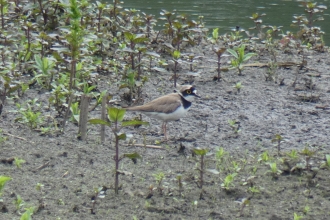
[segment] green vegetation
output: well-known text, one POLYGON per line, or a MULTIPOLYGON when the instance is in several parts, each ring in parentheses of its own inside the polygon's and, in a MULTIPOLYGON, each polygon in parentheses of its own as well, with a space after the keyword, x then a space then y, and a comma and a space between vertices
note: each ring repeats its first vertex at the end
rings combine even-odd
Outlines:
POLYGON ((124 174, 123 172, 119 170, 119 163, 122 159, 127 158, 131 159, 135 164, 137 160, 137 159, 141 159, 141 156, 137 153, 136 152, 132 153, 128 153, 121 155, 119 153, 119 142, 126 139, 126 134, 124 133, 120 133, 120 131, 123 127, 132 126, 143 125, 147 125, 148 123, 143 121, 135 120, 125 121, 123 120, 125 115, 126 111, 125 109, 112 108, 108 108, 107 112, 109 121, 104 120, 100 119, 91 119, 90 118, 89 123, 94 124, 105 125, 111 128, 113 134, 115 138, 115 154, 114 158, 115 164, 115 193, 118 194, 119 186, 119 176, 120 174, 124 174))
MULTIPOLYGON (((75 194, 92 195, 91 213, 95 214, 96 199, 111 195, 104 194, 107 188, 113 189, 117 197, 121 188, 119 175, 127 177, 122 195, 131 197, 136 203, 135 210, 145 209, 157 214, 197 211, 208 203, 220 204, 222 197, 234 202, 240 196, 245 196, 239 203, 239 216, 248 217, 254 215, 242 213, 246 207, 259 198, 270 198, 286 190, 293 190, 295 200, 305 199, 304 208, 300 206, 298 211, 307 216, 315 210, 310 201, 316 191, 325 188, 324 177, 330 169, 330 154, 312 145, 306 145, 303 150, 291 149, 283 141, 289 134, 276 134, 274 129, 257 134, 250 134, 252 139, 258 138, 266 148, 253 151, 237 150, 238 146, 224 146, 221 141, 225 139, 238 138, 246 129, 242 128, 247 120, 241 110, 247 109, 237 109, 237 115, 232 115, 224 127, 229 130, 230 135, 225 136, 220 121, 218 142, 211 144, 222 148, 199 148, 193 138, 199 138, 198 134, 188 141, 177 140, 163 148, 167 151, 159 160, 150 162, 143 160, 147 172, 137 177, 121 169, 132 164, 121 163, 125 157, 135 164, 142 157, 136 149, 131 153, 125 152, 132 150, 124 147, 124 141, 128 139, 128 129, 148 124, 142 120, 125 120, 126 109, 118 107, 124 101, 130 104, 139 104, 150 93, 145 86, 152 75, 152 83, 160 87, 158 92, 164 93, 163 85, 165 80, 173 81, 174 88, 181 82, 194 82, 194 76, 182 79, 182 66, 192 71, 195 60, 209 61, 193 49, 198 45, 209 46, 210 53, 217 59, 211 60, 215 77, 204 74, 201 81, 206 84, 213 80, 221 87, 223 82, 228 82, 238 93, 249 86, 242 73, 252 59, 257 60, 265 53, 269 54, 269 63, 251 63, 265 68, 265 80, 285 85, 277 73, 282 68, 297 68, 297 78, 303 75, 302 69, 309 73, 315 71, 305 65, 310 56, 309 52, 324 52, 328 49, 324 44, 322 30, 316 26, 323 19, 322 14, 327 7, 310 2, 302 2, 306 15, 295 16, 292 25, 295 30, 285 32, 281 26, 262 25, 263 14, 254 13, 251 18, 254 25, 250 33, 239 29, 221 36, 217 27, 210 32, 206 29, 201 16, 194 20, 185 15, 180 15, 173 11, 162 10, 160 19, 164 22, 163 29, 155 30, 158 21, 156 15, 148 15, 133 9, 123 9, 121 1, 115 0, 111 3, 70 0, 66 1, 12 1, 0 0, 1 33, 0 58, 0 115, 5 105, 17 106, 12 112, 15 116, 18 128, 28 129, 46 135, 60 143, 61 134, 54 135, 58 130, 63 133, 67 120, 72 130, 80 125, 82 95, 91 97, 87 112, 92 112, 94 118, 89 120, 89 126, 96 125, 106 126, 111 132, 112 140, 105 145, 112 153, 106 157, 114 159, 113 175, 106 176, 109 169, 98 170, 106 179, 104 186, 91 189, 76 189, 75 194), (178 159, 182 165, 156 171, 159 161, 172 162, 164 155, 185 142, 192 142, 191 150, 178 159), (278 62, 278 52, 298 54, 299 63, 278 62), (98 119, 97 113, 104 97, 107 119, 98 119), (282 181, 293 181, 289 189, 279 189, 276 184, 282 181), (163 71, 174 75, 165 79, 155 74, 163 71), (178 204, 176 210, 163 208, 173 201, 178 204), (141 185, 138 192, 130 192, 130 184, 141 185), (263 186, 261 179, 269 179, 273 184, 263 186), (102 87, 111 87, 111 96, 102 87), (156 187, 160 195, 152 194, 156 187), (275 153, 270 142, 275 143, 275 153), (185 203, 192 209, 185 210, 185 203), (109 186, 108 181, 115 184, 109 186)), ((37 207, 25 208, 23 215, 19 213, 26 205, 15 188, 11 189, 12 200, 21 220, 29 220, 40 213, 44 200, 49 200, 58 207, 61 213, 74 211, 83 205, 83 211, 87 206, 85 201, 68 208, 67 198, 51 198, 45 191, 54 186, 36 178, 33 186, 42 196, 37 207)), ((81 166, 85 152, 67 157, 68 152, 60 153, 55 148, 49 157, 59 182, 65 179, 68 173, 79 177, 80 185, 85 186, 89 172, 73 173, 72 171, 59 174, 56 165, 67 159, 76 159, 74 166, 81 166)), ((14 151, 6 152, 11 158, 0 158, 5 172, 22 172, 21 168, 25 160, 14 156, 18 147, 26 147, 23 143, 10 142, 14 151)), ((4 187, 11 177, 2 175, 0 179, 0 192, 1 210, 4 214, 13 212, 3 199, 4 187)), ((0 129, 0 144, 5 143, 12 137, 29 143, 29 140, 13 135, 9 139, 6 125, 0 129)), ((223 92, 223 98, 230 101, 239 99, 242 94, 234 96, 223 92)), ((49 175, 49 171, 41 173, 46 163, 33 170, 37 175, 49 175)), ((312 77, 305 79, 308 90, 314 90, 312 77)), ((218 211, 212 211, 207 218, 220 219, 218 211)), ((299 219, 304 218, 292 210, 290 218, 299 219)), ((147 144, 149 131, 143 132, 143 144, 147 144)), ((37 152, 24 148, 24 152, 39 157, 37 152)), ((97 157, 88 163, 100 165, 97 157)), ((31 143, 38 150, 42 143, 31 143)), ((98 139, 91 128, 92 140, 98 139)), ((66 183, 58 187, 70 190, 66 183)), ((199 133, 208 133, 207 127, 199 133)), ((128 216, 118 216, 114 218, 123 219, 128 216)), ((74 144, 63 147, 73 148, 74 144)), ((316 114, 313 110, 307 114, 316 114)), ((129 139, 129 143, 137 141, 129 139)), ((212 210, 219 209, 215 205, 212 210)), ((33 161, 28 161, 29 167, 33 161)))

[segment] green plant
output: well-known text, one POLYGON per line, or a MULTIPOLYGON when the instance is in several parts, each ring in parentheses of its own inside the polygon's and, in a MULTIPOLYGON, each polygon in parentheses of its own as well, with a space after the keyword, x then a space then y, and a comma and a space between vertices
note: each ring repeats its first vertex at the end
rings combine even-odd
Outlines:
POLYGON ((255 186, 251 186, 253 187, 249 187, 248 190, 250 192, 253 194, 255 193, 259 193, 261 191, 255 186))
POLYGON ((79 123, 80 112, 79 103, 80 102, 75 102, 71 104, 70 109, 72 113, 71 118, 70 116, 70 121, 77 123, 79 123))
POLYGON ((199 163, 200 167, 196 169, 198 170, 200 175, 199 180, 199 185, 198 183, 199 188, 202 188, 203 186, 203 175, 205 171, 204 168, 205 164, 204 162, 204 158, 206 154, 208 151, 208 149, 194 148, 196 149, 193 149, 194 154, 198 156, 200 156, 200 158, 199 163))
POLYGON ((216 169, 220 171, 221 169, 221 165, 222 165, 224 161, 226 156, 230 154, 229 153, 225 151, 223 147, 221 147, 215 152, 216 168, 216 169))
POLYGON ((303 218, 303 216, 301 216, 294 212, 294 220, 299 220, 303 218))
POLYGON ((213 43, 214 44, 218 42, 219 38, 219 31, 218 33, 219 29, 220 28, 214 28, 212 31, 212 36, 210 40, 212 44, 213 43))
POLYGON ((307 146, 298 154, 304 155, 302 156, 305 156, 305 162, 307 171, 308 170, 310 169, 310 166, 309 162, 312 157, 313 157, 316 152, 314 151, 309 150, 307 146))
POLYGON ((181 62, 180 58, 181 54, 180 51, 176 50, 175 50, 170 54, 172 55, 172 59, 174 62, 174 86, 176 89, 177 79, 177 67, 180 62, 181 62))
POLYGON ((228 174, 223 181, 223 184, 222 182, 221 187, 227 191, 229 191, 231 188, 232 187, 236 186, 233 183, 234 179, 237 174, 238 173, 231 173, 233 174, 228 174))
POLYGON ((254 53, 249 53, 245 54, 245 45, 243 44, 242 43, 241 47, 234 49, 227 49, 227 53, 228 52, 235 58, 231 60, 231 69, 235 69, 237 70, 239 75, 242 75, 242 72, 244 67, 243 63, 244 63, 250 59, 251 57, 257 55, 254 53))
POLYGON ((231 128, 233 129, 234 133, 238 134, 241 130, 240 129, 240 122, 234 119, 233 120, 229 119, 228 122, 231 128))
POLYGON ((39 74, 35 73, 34 80, 35 80, 39 83, 38 84, 45 88, 49 89, 51 88, 51 84, 53 80, 53 73, 54 71, 52 70, 55 65, 55 62, 46 57, 41 58, 39 55, 35 55, 34 57, 35 59, 36 65, 33 66, 38 70, 39 74))
POLYGON ((274 179, 277 179, 278 177, 282 172, 281 170, 277 168, 277 166, 276 162, 272 162, 268 163, 268 164, 270 168, 270 170, 265 173, 271 173, 271 174, 274 179))
POLYGON ((322 163, 321 168, 325 168, 330 169, 330 155, 328 154, 326 155, 325 156, 325 161, 326 162, 322 163))
POLYGON ((36 188, 37 191, 41 191, 43 189, 44 185, 40 183, 37 183, 35 188, 36 188))
POLYGON ((32 217, 31 216, 33 215, 35 208, 36 207, 31 207, 29 208, 25 208, 26 211, 22 214, 20 220, 32 220, 32 217))
POLYGON ((21 105, 17 103, 16 105, 18 109, 17 112, 21 113, 21 117, 16 118, 15 121, 19 121, 23 123, 28 125, 31 129, 36 129, 39 125, 43 123, 43 117, 41 116, 41 112, 39 111, 40 105, 41 104, 37 102, 37 99, 32 99, 34 100, 29 100, 29 101, 25 103, 26 107, 22 107, 21 105), (36 106, 39 109, 35 109, 36 106))
POLYGON ((20 169, 23 162, 24 164, 26 161, 22 159, 16 157, 14 158, 14 162, 16 166, 16 167, 20 169))
POLYGON ((0 3, 0 8, 1 24, 2 30, 6 29, 5 28, 5 19, 4 17, 7 12, 8 8, 8 4, 9 4, 7 0, 1 0, 0 3))
POLYGON ((0 129, 0 143, 2 143, 6 141, 8 139, 2 135, 2 129, 0 129))
POLYGON ((157 189, 162 195, 163 189, 162 183, 165 177, 165 174, 162 172, 158 172, 160 173, 157 173, 153 175, 155 178, 156 182, 158 186, 157 185, 157 189))
POLYGON ((238 94, 240 91, 244 86, 242 86, 241 82, 237 82, 233 87, 237 90, 238 94))
POLYGON ((276 134, 272 140, 272 142, 278 143, 277 144, 278 155, 280 155, 280 145, 283 140, 283 138, 280 134, 276 134))
MULTIPOLYGON (((149 39, 144 36, 143 34, 139 34, 137 35, 126 31, 124 34, 125 37, 128 42, 129 46, 129 48, 124 49, 124 51, 129 53, 131 58, 131 69, 134 70, 135 70, 135 59, 134 55, 139 53, 136 50, 136 45, 140 43, 142 43, 149 40, 149 39)), ((138 72, 137 79, 140 80, 140 72, 138 72)), ((141 60, 141 56, 139 59, 139 64, 141 60)))
POLYGON ((182 195, 183 190, 183 186, 182 175, 180 174, 176 176, 177 181, 178 183, 179 191, 182 195))
POLYGON ((16 195, 16 200, 15 198, 14 202, 16 209, 16 211, 20 212, 18 211, 20 210, 22 206, 24 206, 25 203, 24 202, 22 198, 18 195, 16 195))
POLYGON ((268 151, 265 151, 259 156, 258 161, 259 162, 267 162, 271 159, 270 158, 268 151))
POLYGON ((310 212, 310 208, 307 204, 303 209, 303 213, 306 215, 310 212))
POLYGON ((1 199, 1 198, 5 185, 8 181, 12 180, 12 178, 7 176, 0 176, 0 201, 1 199))
POLYGON ((120 109, 111 107, 107 109, 108 117, 109 121, 104 120, 100 119, 91 119, 90 118, 89 123, 94 124, 105 125, 111 128, 112 132, 115 137, 115 154, 114 158, 115 164, 115 193, 118 194, 119 180, 119 174, 123 173, 119 170, 119 163, 124 157, 131 159, 135 163, 137 159, 141 158, 141 156, 137 153, 129 153, 123 154, 121 157, 119 154, 119 141, 127 139, 126 138, 126 134, 124 133, 120 133, 120 131, 123 127, 132 126, 143 125, 147 125, 148 123, 143 121, 135 120, 125 121, 123 120, 125 115, 126 111, 125 109, 120 109))
POLYGON ((223 55, 226 51, 226 48, 222 47, 221 48, 217 47, 212 47, 213 52, 215 52, 217 56, 217 74, 218 72, 217 81, 219 82, 221 78, 221 59, 223 55))
POLYGON ((252 198, 243 198, 242 201, 237 202, 239 203, 241 207, 239 216, 242 216, 243 215, 243 211, 246 206, 250 205, 251 199, 252 198))
POLYGON ((293 160, 298 159, 298 152, 295 150, 291 150, 288 154, 287 152, 287 157, 288 155, 290 159, 295 159, 293 160))

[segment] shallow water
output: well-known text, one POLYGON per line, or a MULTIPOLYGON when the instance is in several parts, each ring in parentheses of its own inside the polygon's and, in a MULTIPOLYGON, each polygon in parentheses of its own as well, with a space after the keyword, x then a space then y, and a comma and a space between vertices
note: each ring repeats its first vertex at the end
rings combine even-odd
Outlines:
MULTIPOLYGON (((246 29, 254 26, 253 21, 249 18, 253 13, 266 14, 263 18, 262 16, 263 24, 275 26, 283 26, 282 30, 285 32, 288 31, 294 31, 298 29, 290 27, 294 15, 300 15, 304 14, 304 9, 299 1, 281 0, 272 0, 274 1, 264 0, 257 1, 249 0, 206 0, 202 1, 194 0, 182 0, 178 1, 170 0, 157 1, 153 0, 124 0, 124 8, 134 8, 150 14, 154 14, 157 18, 160 17, 160 12, 163 8, 168 11, 177 10, 177 14, 189 14, 191 19, 197 20, 200 15, 204 16, 205 25, 210 28, 218 27, 221 33, 229 32, 237 26, 246 29)), ((329 34, 323 37, 329 46, 330 41, 330 25, 326 25, 330 23, 330 9, 326 9, 324 15, 324 21, 316 22, 314 26, 320 26, 325 33, 329 34)), ((317 1, 318 5, 324 5, 330 8, 330 1, 327 0, 323 1, 317 1)))

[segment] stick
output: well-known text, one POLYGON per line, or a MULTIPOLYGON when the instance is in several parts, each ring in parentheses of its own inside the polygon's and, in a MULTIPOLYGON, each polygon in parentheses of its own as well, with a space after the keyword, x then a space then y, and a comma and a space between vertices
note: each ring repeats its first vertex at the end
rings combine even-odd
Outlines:
POLYGON ((9 136, 22 140, 27 141, 31 143, 35 143, 30 141, 29 141, 26 139, 22 137, 16 136, 9 133, 2 133, 5 135, 9 136))
POLYGON ((81 98, 80 108, 79 123, 79 130, 78 134, 82 140, 84 140, 86 139, 87 129, 88 109, 88 106, 90 101, 90 97, 87 95, 82 95, 81 98))
POLYGON ((50 162, 49 160, 47 163, 46 161, 46 163, 42 165, 37 168, 36 167, 36 171, 40 170, 48 166, 50 162))
POLYGON ((153 145, 136 144, 129 144, 131 145, 127 145, 130 146, 143 147, 155 149, 165 150, 166 149, 159 146, 153 145))
MULTIPOLYGON (((103 95, 102 102, 101 115, 101 119, 104 120, 106 120, 106 116, 107 100, 107 95, 105 95, 104 97, 103 95)), ((101 137, 101 142, 104 143, 105 141, 105 125, 101 125, 101 129, 100 133, 101 137)))

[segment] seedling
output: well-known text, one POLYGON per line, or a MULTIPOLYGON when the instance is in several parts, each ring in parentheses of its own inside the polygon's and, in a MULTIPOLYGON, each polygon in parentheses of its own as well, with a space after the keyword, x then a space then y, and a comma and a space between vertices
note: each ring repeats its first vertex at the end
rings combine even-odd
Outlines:
POLYGON ((231 120, 230 118, 228 121, 228 122, 231 128, 233 129, 234 133, 238 134, 241 130, 240 129, 240 122, 235 120, 236 119, 231 120))
POLYGON ((43 88, 49 89, 51 88, 51 84, 53 80, 53 72, 54 74, 53 67, 55 66, 55 62, 46 57, 41 58, 38 54, 34 56, 36 65, 33 66, 38 70, 38 73, 35 72, 35 75, 34 80, 36 80, 40 86, 45 87, 43 88))
POLYGON ((198 170, 200 175, 199 180, 199 184, 197 184, 200 189, 201 187, 200 199, 204 198, 203 197, 203 187, 204 179, 205 165, 204 157, 205 157, 208 151, 208 149, 195 148, 194 150, 193 148, 193 153, 198 156, 200 156, 200 158, 199 163, 200 167, 196 169, 198 170))
POLYGON ((16 209, 16 211, 19 212, 19 210, 20 210, 22 206, 24 206, 25 203, 24 202, 22 198, 18 195, 16 195, 16 200, 15 198, 14 202, 16 209))
MULTIPOLYGON (((2 135, 2 129, 0 129, 0 143, 2 143, 6 141, 8 139, 2 135)), ((1 101, 0 100, 0 102, 1 102, 1 101)), ((1 114, 1 113, 0 112, 0 114, 1 114)))
POLYGON ((310 168, 309 162, 312 157, 314 156, 315 152, 316 151, 312 151, 307 148, 307 145, 299 154, 303 155, 304 156, 305 156, 306 169, 309 170, 310 168))
POLYGON ((259 193, 261 191, 255 186, 251 186, 253 187, 249 187, 248 190, 250 192, 253 194, 255 193, 259 193))
POLYGON ((241 82, 237 82, 233 87, 237 90, 238 94, 240 91, 244 86, 242 86, 241 82))
POLYGON ((268 164, 270 168, 270 170, 265 173, 271 173, 271 174, 273 178, 273 179, 277 179, 278 177, 282 172, 281 170, 277 168, 277 166, 276 162, 272 162, 268 163, 268 164))
POLYGON ((16 167, 20 169, 23 162, 24 164, 26 161, 22 159, 16 157, 14 158, 14 162, 16 166, 16 167))
POLYGON ((270 158, 268 151, 264 151, 259 157, 258 162, 267 162, 271 159, 270 158))
POLYGON ((178 174, 176 178, 177 180, 180 194, 182 195, 183 189, 183 185, 182 176, 180 173, 179 176, 178 174))
POLYGON ((226 50, 226 48, 222 48, 214 47, 212 45, 212 49, 214 53, 215 52, 217 56, 217 74, 218 72, 217 81, 219 82, 221 78, 221 59, 223 56, 226 50))
POLYGON ((325 161, 321 166, 321 168, 325 168, 330 169, 330 155, 328 154, 326 155, 325 156, 325 161))
POLYGON ((274 138, 272 139, 272 143, 273 142, 277 143, 278 157, 280 154, 280 145, 283 140, 283 138, 280 134, 276 134, 274 138))
POLYGON ((39 183, 37 183, 35 188, 36 188, 37 191, 42 191, 42 190, 44 186, 43 184, 39 183))
POLYGON ((227 191, 229 191, 231 188, 232 187, 236 186, 233 183, 234 179, 237 174, 238 173, 231 173, 233 174, 228 174, 225 178, 222 184, 221 183, 221 187, 227 191))
POLYGON ((99 198, 104 198, 105 196, 105 191, 108 189, 104 187, 97 187, 99 188, 94 188, 94 195, 92 197, 92 203, 91 214, 95 214, 95 206, 98 199, 99 198))
POLYGON ((249 53, 245 54, 245 45, 243 44, 242 43, 241 47, 234 49, 236 50, 231 49, 227 49, 227 53, 228 52, 235 58, 231 60, 231 69, 235 69, 237 70, 239 75, 242 75, 242 72, 244 67, 243 63, 247 62, 251 57, 257 55, 254 53, 249 53))
POLYGON ((217 170, 221 170, 221 166, 224 161, 226 155, 227 156, 229 153, 225 151, 223 147, 222 147, 218 149, 215 154, 216 164, 216 166, 217 170))
POLYGON ((250 204, 250 199, 252 198, 244 198, 240 201, 236 201, 240 204, 240 207, 241 205, 240 212, 239 216, 242 216, 243 214, 243 212, 244 208, 250 204))
POLYGON ((28 208, 25 208, 26 211, 23 213, 20 219, 21 220, 32 220, 32 217, 31 216, 33 215, 35 208, 36 207, 32 207, 28 208))
POLYGON ((298 152, 295 150, 291 150, 288 154, 287 152, 287 156, 289 156, 289 158, 294 160, 297 159, 298 159, 298 152))
POLYGON ((21 117, 16 118, 15 121, 19 121, 23 123, 28 125, 31 129, 35 129, 41 124, 42 124, 44 118, 41 116, 41 112, 32 108, 32 106, 35 107, 36 105, 39 109, 40 107, 40 103, 37 102, 37 99, 32 99, 34 100, 29 100, 26 104, 26 108, 17 103, 16 105, 18 109, 17 112, 21 113, 21 117))
POLYGON ((5 185, 8 181, 12 180, 12 178, 7 176, 0 176, 0 201, 1 199, 1 198, 5 185))
POLYGON ((147 122, 137 120, 123 121, 126 111, 125 109, 120 109, 112 107, 111 107, 107 109, 109 122, 105 120, 99 119, 91 119, 88 121, 92 124, 106 125, 106 126, 110 127, 115 137, 115 154, 114 158, 115 164, 115 193, 118 194, 119 180, 119 176, 122 172, 119 171, 119 162, 125 157, 130 159, 135 163, 137 159, 139 159, 142 157, 137 153, 133 153, 125 154, 121 156, 119 154, 119 141, 127 139, 126 138, 126 134, 124 133, 120 133, 120 131, 123 127, 132 126, 142 125, 146 125, 149 123, 147 122))
POLYGON ((303 216, 301 216, 294 212, 294 220, 299 220, 303 218, 303 216))
POLYGON ((310 208, 307 204, 303 209, 303 213, 306 215, 310 212, 310 208))
POLYGON ((170 54, 172 55, 172 59, 174 62, 174 86, 176 89, 177 79, 177 67, 180 62, 181 62, 180 58, 181 54, 180 51, 176 50, 175 50, 170 54))
POLYGON ((212 36, 211 40, 210 40, 212 44, 214 44, 218 42, 219 38, 219 32, 218 34, 219 28, 214 28, 212 32, 212 36))
POLYGON ((161 172, 154 174, 154 176, 157 184, 157 188, 160 193, 161 194, 162 194, 164 187, 163 189, 162 183, 165 177, 165 174, 162 172, 161 172))

